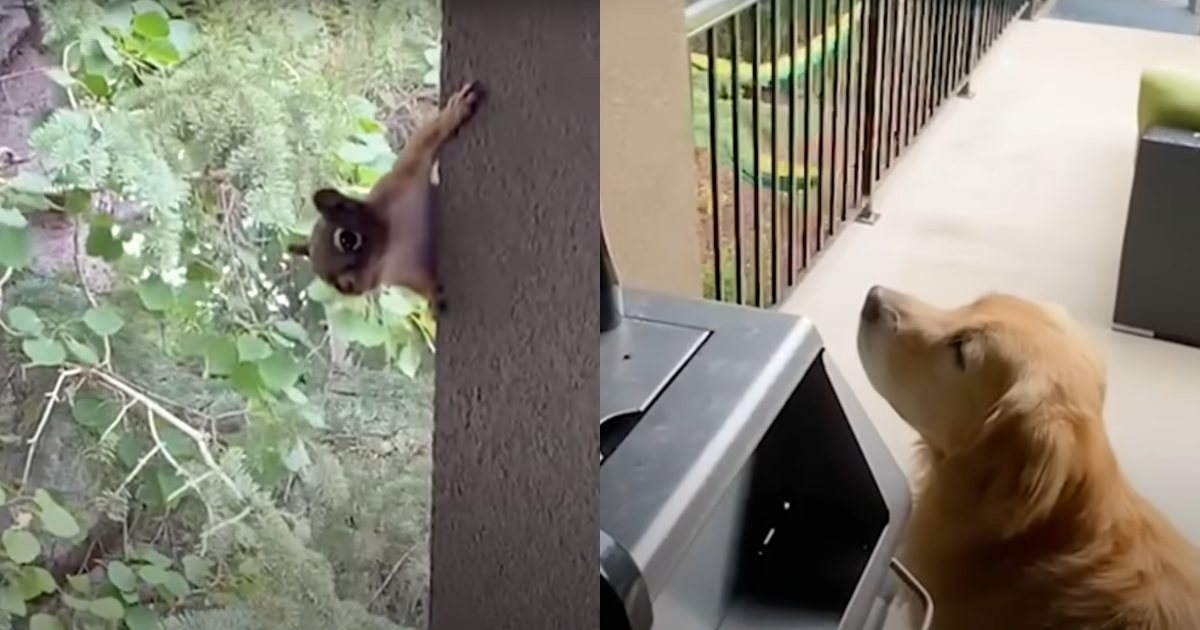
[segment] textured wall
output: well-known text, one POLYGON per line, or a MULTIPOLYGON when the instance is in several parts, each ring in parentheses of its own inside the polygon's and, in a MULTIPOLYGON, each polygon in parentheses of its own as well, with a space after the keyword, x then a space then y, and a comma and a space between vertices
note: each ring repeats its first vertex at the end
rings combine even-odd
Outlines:
POLYGON ((528 630, 546 628, 579 630, 598 627, 597 545, 598 393, 597 389, 599 222, 599 5, 596 1, 507 3, 493 0, 444 0, 444 91, 471 79, 481 80, 489 92, 477 115, 443 154, 440 167, 440 265, 448 306, 439 321, 435 415, 431 630, 528 630))
POLYGON ((605 227, 623 284, 685 296, 700 296, 702 284, 692 136, 690 93, 683 0, 607 0, 601 3, 602 50, 600 60, 602 154, 600 171, 605 227))

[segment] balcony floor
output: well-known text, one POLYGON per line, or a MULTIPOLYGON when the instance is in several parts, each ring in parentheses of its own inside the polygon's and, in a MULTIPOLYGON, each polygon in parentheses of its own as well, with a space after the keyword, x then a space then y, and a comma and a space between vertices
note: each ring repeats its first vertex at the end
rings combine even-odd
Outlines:
POLYGON ((1118 264, 1136 144, 1135 114, 1139 72, 1150 63, 1200 64, 1200 38, 1045 19, 1018 23, 992 50, 972 82, 976 98, 951 102, 886 180, 874 207, 882 216, 874 226, 851 224, 820 259, 783 308, 815 320, 836 362, 876 422, 886 442, 903 464, 909 461, 913 434, 871 389, 856 357, 855 336, 858 310, 869 285, 882 283, 946 303, 966 301, 987 290, 1001 290, 1062 304, 1089 327, 1107 353, 1110 376, 1106 423, 1119 458, 1133 482, 1194 540, 1200 543, 1200 513, 1190 479, 1200 474, 1197 454, 1200 450, 1200 350, 1110 331, 1118 264))

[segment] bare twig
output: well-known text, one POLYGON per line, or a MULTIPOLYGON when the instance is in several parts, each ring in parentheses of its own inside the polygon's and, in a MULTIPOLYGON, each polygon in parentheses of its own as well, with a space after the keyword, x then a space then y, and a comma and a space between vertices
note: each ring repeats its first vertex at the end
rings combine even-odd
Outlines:
POLYGON ((129 484, 133 482, 149 462, 156 455, 164 449, 162 443, 156 443, 153 447, 144 454, 142 456, 118 487, 116 491, 119 494, 123 492, 129 484))
MULTIPOLYGON (((0 314, 3 310, 4 287, 14 274, 13 268, 7 268, 1 276, 0 274, 0 314)), ((3 318, 0 318, 0 329, 7 334, 15 336, 16 332, 11 329, 4 323, 3 318)))
POLYGON ((232 518, 225 520, 214 525, 201 533, 201 537, 207 545, 207 539, 220 530, 241 521, 251 514, 251 507, 248 506, 232 518))
POLYGON ((206 466, 221 478, 225 485, 231 489, 236 497, 242 498, 242 493, 235 483, 221 469, 214 457, 208 445, 209 437, 196 429, 167 410, 151 398, 147 396, 112 373, 97 369, 90 372, 108 385, 142 404, 147 410, 160 417, 189 438, 194 442, 206 466))
POLYGON ((0 83, 39 73, 44 73, 45 68, 39 67, 4 74, 0 76, 0 83))
MULTIPOLYGON (((82 225, 77 216, 73 221, 73 239, 74 243, 73 258, 76 271, 79 278, 79 284, 89 304, 94 308, 98 306, 97 302, 87 280, 83 266, 83 257, 81 253, 83 249, 80 239, 82 225)), ((103 345, 103 356, 102 365, 107 366, 111 365, 112 353, 111 341, 108 336, 101 336, 103 345)))
POLYGON ((124 405, 114 420, 104 431, 100 436, 99 441, 105 440, 116 428, 122 424, 128 412, 136 403, 136 401, 132 400, 124 405))
POLYGON ((62 370, 59 374, 53 389, 47 395, 47 400, 40 419, 33 436, 27 441, 28 449, 22 477, 21 485, 22 489, 27 485, 38 443, 48 423, 53 410, 57 403, 64 384, 67 379, 80 373, 79 369, 73 368, 62 370))
POLYGON ((375 591, 369 603, 373 603, 379 598, 389 585, 403 564, 417 548, 420 543, 412 545, 395 563, 394 563, 382 584, 375 591))

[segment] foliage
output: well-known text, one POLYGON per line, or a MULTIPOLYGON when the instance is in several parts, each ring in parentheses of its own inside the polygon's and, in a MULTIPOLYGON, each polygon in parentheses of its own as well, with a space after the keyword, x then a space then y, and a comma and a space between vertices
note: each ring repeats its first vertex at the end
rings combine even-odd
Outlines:
POLYGON ((420 368, 434 348, 435 325, 424 300, 399 288, 360 298, 342 297, 285 255, 287 245, 308 233, 314 217, 307 195, 324 184, 362 192, 390 167, 389 112, 405 110, 439 73, 434 13, 425 0, 251 3, 62 0, 47 7, 47 40, 62 62, 48 73, 68 99, 30 135, 40 165, 0 179, 0 370, 9 358, 46 387, 28 399, 15 432, 27 442, 23 466, 0 486, 0 504, 11 514, 0 538, 0 629, 19 619, 32 630, 75 629, 395 628, 421 622, 427 578, 429 389, 420 368), (77 432, 94 486, 81 501, 36 484, 36 462, 64 421, 77 432), (33 278, 34 223, 47 215, 71 224, 77 241, 70 277, 50 282, 33 278), (88 552, 82 564, 68 571, 42 551, 51 539, 88 552), (104 287, 87 272, 86 258, 104 260, 116 280, 104 287), (116 523, 117 545, 102 544, 108 523, 116 523))

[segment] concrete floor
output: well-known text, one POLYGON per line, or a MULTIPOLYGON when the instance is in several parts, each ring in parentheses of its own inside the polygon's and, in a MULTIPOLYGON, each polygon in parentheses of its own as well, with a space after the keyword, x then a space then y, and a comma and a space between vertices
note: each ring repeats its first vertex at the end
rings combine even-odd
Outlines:
POLYGON ((870 387, 856 357, 855 336, 860 302, 871 284, 887 284, 946 304, 969 300, 990 289, 1061 303, 1086 325, 1107 353, 1110 375, 1107 422, 1111 439, 1131 480, 1196 542, 1200 544, 1200 495, 1191 484, 1200 468, 1200 350, 1114 332, 1110 329, 1118 263, 1136 143, 1135 106, 1140 69, 1153 63, 1200 65, 1200 38, 1045 19, 1018 23, 990 54, 973 81, 976 98, 950 103, 884 184, 875 206, 881 217, 875 226, 850 225, 825 253, 783 308, 815 320, 836 362, 902 465, 909 461, 913 434, 870 387))
POLYGON ((1046 13, 1047 17, 1088 23, 1137 28, 1172 33, 1196 35, 1200 32, 1200 16, 1191 12, 1188 7, 1188 0, 1053 0, 1046 13))

